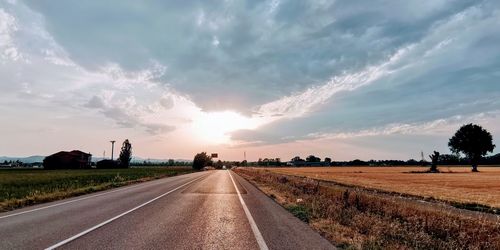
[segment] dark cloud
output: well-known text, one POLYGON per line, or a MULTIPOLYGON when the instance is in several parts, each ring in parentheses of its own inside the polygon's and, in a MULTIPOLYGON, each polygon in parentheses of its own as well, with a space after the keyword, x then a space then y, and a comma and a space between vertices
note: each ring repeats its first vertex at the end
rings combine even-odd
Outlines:
POLYGON ((174 2, 153 1, 147 3, 99 2, 65 1, 29 1, 32 7, 44 14, 49 30, 59 43, 65 47, 75 60, 90 68, 99 66, 109 61, 115 61, 126 68, 141 68, 153 58, 169 67, 164 80, 179 90, 190 95, 195 102, 206 110, 236 109, 246 114, 255 106, 322 82, 344 71, 355 71, 371 64, 376 63, 406 44, 417 41, 437 22, 469 7, 479 1, 424 2, 420 1, 390 2, 381 0, 368 3, 353 1, 282 1, 273 9, 270 1, 249 1, 215 4, 210 1, 195 1, 181 4, 174 2), (211 44, 215 36, 219 42, 218 47, 211 44))
MULTIPOLYGON (((330 133, 362 130, 394 123, 419 123, 457 115, 469 115, 498 109, 500 65, 500 34, 496 29, 500 21, 499 1, 485 0, 421 1, 417 0, 396 2, 383 0, 365 1, 280 1, 274 8, 271 1, 231 1, 216 4, 212 1, 168 2, 160 1, 124 3, 120 1, 95 2, 31 0, 28 4, 44 16, 48 30, 69 54, 73 60, 89 69, 97 68, 109 62, 117 62, 124 70, 141 69, 155 60, 168 68, 160 81, 180 92, 190 96, 192 101, 205 110, 234 110, 251 115, 260 105, 324 84, 335 76, 355 74, 368 68, 386 63, 397 52, 408 47, 411 51, 393 67, 384 68, 387 74, 372 83, 351 91, 341 91, 319 106, 307 111, 305 116, 290 120, 284 114, 276 113, 271 116, 284 118, 255 130, 238 131, 232 134, 233 139, 258 145, 288 142, 305 138, 312 133, 330 133)), ((108 106, 95 96, 86 105, 97 109, 123 126, 135 126, 142 123, 125 110, 115 106, 108 106)), ((161 131, 174 129, 168 126, 141 124, 149 131, 161 131)), ((174 103, 168 99, 160 99, 159 104, 168 110, 174 103)))

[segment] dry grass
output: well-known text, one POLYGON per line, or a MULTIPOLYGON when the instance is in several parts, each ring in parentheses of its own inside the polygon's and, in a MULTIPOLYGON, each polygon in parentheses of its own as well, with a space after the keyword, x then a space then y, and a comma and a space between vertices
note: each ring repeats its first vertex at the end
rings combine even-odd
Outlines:
POLYGON ((404 198, 386 193, 377 193, 361 188, 349 187, 322 182, 307 178, 288 176, 272 172, 268 169, 248 168, 239 168, 234 171, 251 182, 291 212, 340 248, 355 249, 500 249, 500 218, 494 215, 457 209, 437 203, 422 202, 418 200, 404 198))
POLYGON ((413 172, 422 172, 428 169, 423 167, 314 167, 292 168, 269 168, 270 171, 289 175, 302 176, 316 179, 332 181, 343 184, 359 186, 387 191, 391 192, 395 192, 448 201, 463 203, 475 203, 500 208, 500 167, 479 167, 480 173, 472 173, 469 167, 444 167, 439 167, 440 173, 410 173, 413 172))

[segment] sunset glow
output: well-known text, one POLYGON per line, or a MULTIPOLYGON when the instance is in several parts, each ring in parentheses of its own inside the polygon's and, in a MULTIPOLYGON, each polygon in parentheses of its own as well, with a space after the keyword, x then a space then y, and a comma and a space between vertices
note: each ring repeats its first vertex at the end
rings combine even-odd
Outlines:
POLYGON ((229 111, 222 111, 224 112, 201 113, 194 118, 192 122, 192 128, 196 137, 202 139, 205 143, 214 144, 225 144, 230 143, 230 132, 232 132, 243 129, 254 129, 261 125, 263 121, 253 118, 249 118, 235 112, 229 111))

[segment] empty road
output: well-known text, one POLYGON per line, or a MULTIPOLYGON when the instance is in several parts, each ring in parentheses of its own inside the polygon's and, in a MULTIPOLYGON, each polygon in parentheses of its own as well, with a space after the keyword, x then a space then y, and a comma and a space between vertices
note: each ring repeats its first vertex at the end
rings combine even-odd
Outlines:
POLYGON ((157 180, 59 201, 29 207, 5 213, 0 213, 0 249, 185 249, 335 249, 330 243, 242 178, 230 171, 221 170, 195 173, 157 180))

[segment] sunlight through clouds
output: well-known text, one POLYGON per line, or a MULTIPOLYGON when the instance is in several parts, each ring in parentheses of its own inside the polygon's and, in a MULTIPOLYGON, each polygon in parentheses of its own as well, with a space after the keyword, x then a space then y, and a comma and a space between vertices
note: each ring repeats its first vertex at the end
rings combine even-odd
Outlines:
MULTIPOLYGON (((356 140, 382 138, 413 136, 420 131, 446 131, 457 123, 473 121, 476 114, 488 114, 498 110, 500 54, 500 37, 495 29, 500 23, 500 5, 494 1, 441 1, 425 2, 414 0, 395 3, 390 11, 378 0, 360 6, 351 1, 226 1, 219 7, 203 2, 165 2, 159 1, 132 3, 117 1, 91 3, 66 1, 0 1, 0 108, 7 141, 17 141, 30 147, 11 154, 27 154, 31 147, 49 151, 73 144, 69 139, 46 146, 29 144, 37 131, 46 131, 39 136, 49 141, 58 133, 71 135, 75 130, 88 151, 101 151, 99 139, 122 132, 137 140, 144 153, 159 156, 168 153, 180 157, 191 157, 191 151, 212 148, 240 157, 242 148, 257 152, 270 151, 268 147, 308 150, 295 143, 308 140, 326 153, 331 151, 329 142, 342 140, 346 145, 356 140), (28 116, 32 122, 22 123, 28 116), (93 13, 92 19, 86 13, 93 13)), ((487 115, 480 123, 496 125, 498 119, 487 115)), ((402 154, 411 149, 406 145, 396 149, 402 154)))

